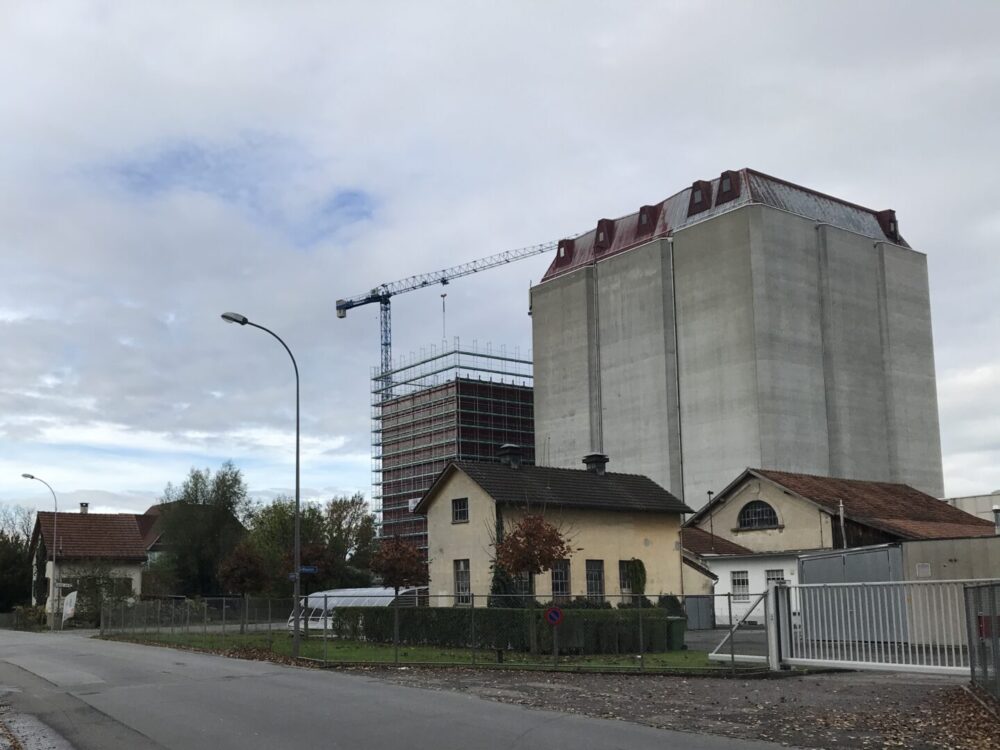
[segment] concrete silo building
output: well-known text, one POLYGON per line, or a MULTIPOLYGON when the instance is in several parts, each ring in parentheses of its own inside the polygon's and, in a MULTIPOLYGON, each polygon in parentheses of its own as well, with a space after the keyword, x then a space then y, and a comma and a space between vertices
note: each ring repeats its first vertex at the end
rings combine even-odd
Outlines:
POLYGON ((728 171, 618 220, 602 219, 592 232, 562 242, 543 280, 532 289, 536 461, 543 465, 578 467, 583 455, 596 450, 609 455, 615 471, 646 474, 696 509, 748 466, 856 479, 906 483, 937 497, 944 496, 926 258, 901 238, 894 212, 872 210, 750 170, 728 171))

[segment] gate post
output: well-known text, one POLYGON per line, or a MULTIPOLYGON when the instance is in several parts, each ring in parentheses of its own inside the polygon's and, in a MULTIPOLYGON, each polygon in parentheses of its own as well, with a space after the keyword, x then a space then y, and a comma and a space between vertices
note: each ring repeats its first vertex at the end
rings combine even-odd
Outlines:
POLYGON ((788 633, 791 629, 790 612, 788 597, 788 587, 777 581, 770 581, 767 585, 767 597, 764 601, 764 621, 767 627, 767 668, 774 672, 781 671, 781 658, 785 652, 785 648, 788 642, 788 633))

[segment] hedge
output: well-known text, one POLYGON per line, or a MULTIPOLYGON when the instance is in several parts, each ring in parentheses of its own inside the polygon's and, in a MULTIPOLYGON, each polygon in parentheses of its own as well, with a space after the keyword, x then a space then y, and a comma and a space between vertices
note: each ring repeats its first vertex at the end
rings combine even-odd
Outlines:
MULTIPOLYGON (((544 619, 544 609, 528 609, 425 607, 399 608, 399 635, 401 644, 461 648, 474 646, 478 649, 549 653, 552 649, 552 627, 544 619)), ((638 619, 642 617, 644 652, 659 652, 683 649, 686 619, 669 615, 663 608, 614 610, 565 609, 559 629, 559 652, 569 654, 632 654, 640 652, 638 619)), ((390 607, 342 607, 332 611, 326 634, 340 638, 393 643, 394 608, 390 607)))

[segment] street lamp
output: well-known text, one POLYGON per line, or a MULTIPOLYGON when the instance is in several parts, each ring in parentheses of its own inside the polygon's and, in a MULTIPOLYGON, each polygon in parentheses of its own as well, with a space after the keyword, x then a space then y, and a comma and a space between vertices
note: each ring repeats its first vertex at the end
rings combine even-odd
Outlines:
POLYGON ((294 532, 293 553, 293 617, 294 621, 293 630, 292 657, 298 658, 300 650, 300 618, 301 612, 300 597, 301 557, 300 534, 300 437, 299 374, 296 361, 289 347, 276 333, 265 327, 252 322, 245 316, 234 312, 227 312, 220 315, 224 321, 244 326, 248 325, 266 332, 279 341, 290 357, 294 368, 296 383, 296 399, 295 496, 294 532))
POLYGON ((51 486, 46 482, 38 477, 28 473, 23 473, 22 477, 26 479, 39 481, 49 489, 53 496, 55 511, 53 521, 52 567, 52 573, 50 579, 51 594, 50 595, 50 606, 52 613, 51 630, 55 631, 56 615, 56 593, 58 589, 56 578, 57 529, 58 505, 56 494, 51 486))

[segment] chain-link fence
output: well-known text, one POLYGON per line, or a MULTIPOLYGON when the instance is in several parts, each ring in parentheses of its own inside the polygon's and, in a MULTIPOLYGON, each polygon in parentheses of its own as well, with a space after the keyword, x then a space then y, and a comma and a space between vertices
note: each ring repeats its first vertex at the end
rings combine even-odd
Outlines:
POLYGON ((965 585, 965 596, 968 631, 969 657, 972 683, 1000 701, 1000 583, 990 583, 965 585))
MULTIPOLYGON (((746 664, 707 658, 731 632, 729 626, 716 627, 716 612, 729 612, 728 596, 606 597, 596 601, 580 598, 555 604, 517 595, 465 594, 460 596, 416 595, 365 596, 363 607, 333 592, 304 596, 299 621, 300 657, 329 664, 428 664, 622 670, 712 670, 747 668, 746 664)), ((203 599, 160 599, 108 606, 102 610, 101 629, 104 636, 227 652, 269 652, 277 656, 291 656, 295 624, 292 599, 223 597, 203 599)), ((763 624, 755 631, 751 622, 725 644, 726 651, 767 654, 763 624)))

